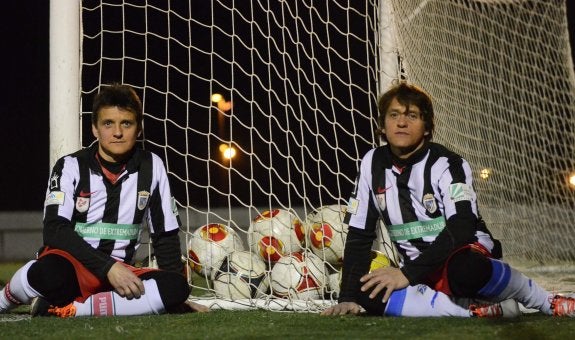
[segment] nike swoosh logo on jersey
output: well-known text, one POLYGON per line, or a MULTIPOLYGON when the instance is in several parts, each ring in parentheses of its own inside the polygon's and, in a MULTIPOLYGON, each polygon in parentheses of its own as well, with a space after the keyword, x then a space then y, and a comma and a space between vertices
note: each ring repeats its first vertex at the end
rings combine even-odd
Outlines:
POLYGON ((386 192, 386 191, 392 187, 393 186, 386 187, 388 188, 383 188, 378 186, 377 190, 377 194, 382 194, 386 192))
POLYGON ((87 198, 91 196, 91 195, 95 193, 96 192, 84 192, 82 189, 79 194, 79 197, 82 197, 87 198))

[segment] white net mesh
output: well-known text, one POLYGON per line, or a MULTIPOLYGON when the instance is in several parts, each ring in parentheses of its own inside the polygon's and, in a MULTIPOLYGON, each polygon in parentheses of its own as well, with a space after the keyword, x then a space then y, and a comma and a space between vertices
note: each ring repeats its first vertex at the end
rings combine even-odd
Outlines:
MULTIPOLYGON (((198 227, 217 222, 235 230, 247 247, 249 222, 270 209, 290 210, 302 221, 319 206, 345 203, 352 189, 359 161, 366 151, 378 143, 375 136, 377 94, 388 86, 388 79, 402 75, 429 91, 435 100, 438 132, 434 138, 466 157, 474 167, 482 211, 492 231, 503 240, 507 257, 540 261, 574 258, 572 228, 575 200, 564 179, 568 171, 575 169, 574 75, 569 53, 564 1, 499 1, 449 0, 427 1, 220 1, 82 1, 82 145, 92 142, 89 117, 92 97, 103 83, 120 82, 132 85, 143 98, 145 116, 143 146, 164 158, 188 240, 198 227), (236 154, 232 159, 223 158, 224 147, 234 147, 236 154), (480 177, 481 169, 488 169, 491 175, 486 181, 480 177), (213 94, 220 94, 224 98, 214 103, 213 94)), ((277 301, 271 295, 258 299, 238 299, 236 303, 213 299, 209 304, 226 308, 312 309, 334 300, 330 289, 319 299, 277 301)), ((213 296, 213 285, 209 275, 194 274, 195 295, 213 296)), ((327 264, 329 274, 336 272, 337 266, 327 264)))

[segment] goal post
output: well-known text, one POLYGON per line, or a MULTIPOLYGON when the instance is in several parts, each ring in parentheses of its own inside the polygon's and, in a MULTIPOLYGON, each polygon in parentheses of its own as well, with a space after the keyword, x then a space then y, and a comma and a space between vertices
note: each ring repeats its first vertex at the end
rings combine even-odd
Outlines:
MULTIPOLYGON (((77 17, 80 47, 71 47, 68 57, 78 57, 79 72, 51 82, 51 91, 73 98, 79 90, 79 101, 51 105, 51 114, 75 107, 78 111, 64 118, 50 117, 59 124, 64 120, 81 128, 76 138, 82 147, 91 144, 90 101, 104 83, 120 82, 132 85, 144 101, 143 147, 158 154, 164 160, 183 223, 185 255, 192 236, 201 226, 219 223, 239 235, 248 250, 249 226, 257 217, 278 210, 292 213, 305 227, 310 215, 326 205, 346 206, 362 156, 379 142, 376 136, 377 98, 394 80, 402 78, 421 86, 433 96, 438 132, 433 137, 470 161, 482 214, 492 232, 503 242, 505 259, 513 263, 564 263, 574 260, 575 191, 565 179, 575 168, 575 83, 568 36, 565 0, 465 0, 277 1, 166 1, 162 2, 82 0, 78 9, 69 8, 68 14, 77 17)), ((336 301, 332 293, 305 300, 278 300, 271 291, 265 297, 227 301, 218 298, 209 274, 194 274, 192 284, 197 298, 213 306, 226 309, 317 310, 336 301)), ((383 233, 375 247, 394 256, 383 233)), ((337 266, 326 262, 329 274, 337 274, 337 266)), ((302 250, 311 249, 304 241, 302 250)))
POLYGON ((49 28, 50 32, 49 69, 49 105, 50 117, 49 122, 50 130, 49 137, 50 167, 61 157, 77 150, 81 147, 79 118, 80 84, 80 2, 76 0, 50 0, 50 21, 49 28))

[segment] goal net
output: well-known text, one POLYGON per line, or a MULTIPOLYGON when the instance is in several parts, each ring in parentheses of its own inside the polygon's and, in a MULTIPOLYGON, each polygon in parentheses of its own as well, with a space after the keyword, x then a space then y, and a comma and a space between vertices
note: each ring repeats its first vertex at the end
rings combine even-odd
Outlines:
MULTIPOLYGON (((435 140, 463 155, 472 164, 482 212, 493 233, 503 241, 506 259, 541 262, 573 260, 575 195, 565 179, 575 167, 575 92, 564 1, 549 0, 323 1, 158 1, 126 0, 122 2, 83 0, 81 11, 81 138, 83 147, 93 142, 89 117, 92 99, 103 83, 118 82, 132 85, 142 97, 144 108, 143 147, 164 158, 183 224, 185 253, 194 296, 216 308, 265 308, 275 310, 318 310, 336 301, 338 265, 326 252, 313 252, 310 218, 324 207, 345 208, 362 155, 380 142, 376 138, 377 97, 394 79, 405 78, 423 87, 433 96, 437 117, 435 140), (242 269, 255 267, 253 258, 232 261, 230 254, 235 248, 264 258, 264 285, 254 273, 241 274, 242 269), (270 260, 275 250, 302 252, 304 271, 297 257, 291 257, 287 267, 274 284, 271 273, 280 260, 270 260), (256 221, 277 221, 261 228, 277 234, 281 245, 252 241, 256 221), (217 232, 234 239, 231 243, 215 243, 217 232), (305 271, 306 286, 292 284, 305 271), (216 273, 233 270, 237 273, 224 279, 216 273), (274 226, 287 224, 292 231, 276 231, 274 226), (205 245, 191 245, 206 237, 212 242, 205 245), (247 293, 236 279, 249 284, 247 293), (323 270, 321 275, 310 274, 317 267, 323 270)), ((373 248, 394 255, 383 233, 373 248)), ((320 236, 329 232, 320 228, 320 236)))

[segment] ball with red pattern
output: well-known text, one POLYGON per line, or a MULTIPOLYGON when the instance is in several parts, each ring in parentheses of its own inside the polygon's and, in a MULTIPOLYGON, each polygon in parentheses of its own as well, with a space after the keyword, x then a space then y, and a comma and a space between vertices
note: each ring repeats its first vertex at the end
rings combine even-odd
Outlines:
POLYGON ((273 295, 281 298, 285 298, 303 300, 318 299, 322 297, 327 281, 327 269, 322 260, 314 254, 310 252, 296 252, 284 256, 278 260, 273 267, 270 274, 271 278, 271 291, 273 295))
POLYGON ((192 270, 201 275, 213 279, 223 259, 232 252, 238 250, 246 250, 241 239, 233 229, 225 225, 217 223, 211 223, 200 227, 191 234, 188 243, 188 255, 189 259, 188 264, 192 270))
POLYGON ((348 225, 344 223, 344 219, 346 210, 345 206, 335 205, 328 205, 319 208, 317 212, 308 216, 308 243, 312 252, 325 261, 337 267, 341 266, 343 262, 343 255, 348 229, 348 225))
POLYGON ((294 213, 287 210, 279 209, 265 211, 256 217, 250 224, 248 231, 249 248, 255 253, 259 254, 266 263, 270 267, 286 254, 302 250, 305 237, 304 226, 294 213))

